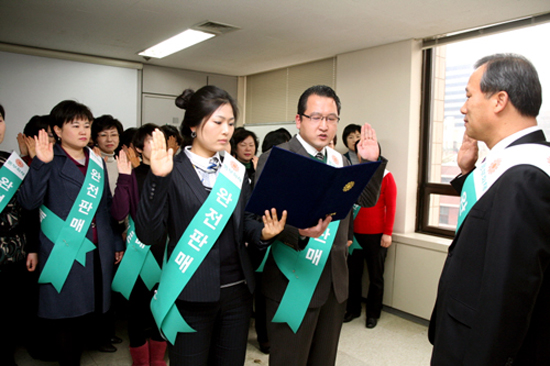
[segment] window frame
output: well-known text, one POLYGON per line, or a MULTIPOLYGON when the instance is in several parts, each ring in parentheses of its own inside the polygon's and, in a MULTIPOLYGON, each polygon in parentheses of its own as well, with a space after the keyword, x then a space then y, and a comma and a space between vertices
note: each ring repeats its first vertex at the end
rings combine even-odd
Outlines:
POLYGON ((454 238, 455 231, 429 225, 430 205, 430 199, 431 195, 461 196, 449 183, 434 183, 429 181, 430 153, 431 149, 432 111, 432 102, 434 81, 433 79, 435 56, 433 48, 427 48, 423 50, 422 73, 422 83, 421 88, 422 98, 421 107, 420 130, 419 169, 417 204, 417 213, 416 232, 449 238, 454 238))

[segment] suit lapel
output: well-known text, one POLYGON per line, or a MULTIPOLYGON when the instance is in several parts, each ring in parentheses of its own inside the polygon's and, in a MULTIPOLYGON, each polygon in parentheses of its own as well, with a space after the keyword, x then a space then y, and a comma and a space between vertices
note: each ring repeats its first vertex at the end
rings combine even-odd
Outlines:
POLYGON ((174 166, 175 172, 180 175, 182 179, 188 186, 193 193, 200 202, 204 202, 208 195, 204 187, 201 182, 195 169, 186 154, 182 151, 177 157, 180 159, 176 159, 174 166), (181 164, 177 164, 177 160, 181 160, 181 164))
POLYGON ((308 157, 310 157, 310 156, 295 135, 289 142, 289 151, 308 157))
POLYGON ((63 177, 64 181, 75 186, 80 190, 85 178, 78 167, 75 164, 67 155, 61 147, 55 144, 54 149, 54 154, 57 156, 61 156, 64 160, 60 172, 60 176, 63 177))
POLYGON ((513 146, 523 144, 531 143, 546 142, 545 136, 542 130, 538 130, 528 134, 516 140, 509 145, 507 146, 513 146))

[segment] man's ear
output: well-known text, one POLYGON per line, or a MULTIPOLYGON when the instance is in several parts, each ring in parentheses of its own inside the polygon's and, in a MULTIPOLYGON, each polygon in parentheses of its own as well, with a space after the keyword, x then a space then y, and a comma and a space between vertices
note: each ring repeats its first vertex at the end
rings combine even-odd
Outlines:
POLYGON ((295 121, 297 129, 300 130, 301 122, 301 115, 297 114, 296 113, 295 121))
POLYGON ((492 98, 494 101, 494 113, 498 113, 504 110, 510 101, 509 102, 509 97, 506 91, 498 91, 500 92, 493 94, 492 98))

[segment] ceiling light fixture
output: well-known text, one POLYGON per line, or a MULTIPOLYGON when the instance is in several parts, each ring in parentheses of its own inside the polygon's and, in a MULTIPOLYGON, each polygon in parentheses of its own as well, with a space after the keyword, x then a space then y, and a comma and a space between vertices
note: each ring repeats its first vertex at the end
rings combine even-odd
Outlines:
POLYGON ((139 53, 141 56, 157 58, 162 58, 179 51, 211 38, 215 36, 215 34, 189 29, 166 40, 139 53))

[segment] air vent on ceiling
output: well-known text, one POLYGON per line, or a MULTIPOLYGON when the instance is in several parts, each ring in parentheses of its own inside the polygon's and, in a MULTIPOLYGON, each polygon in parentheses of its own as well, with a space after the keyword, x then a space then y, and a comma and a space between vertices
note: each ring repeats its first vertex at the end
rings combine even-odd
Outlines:
POLYGON ((206 21, 196 25, 192 27, 192 29, 206 32, 211 33, 218 34, 216 35, 224 34, 240 29, 240 28, 231 25, 219 23, 211 21, 206 21))

